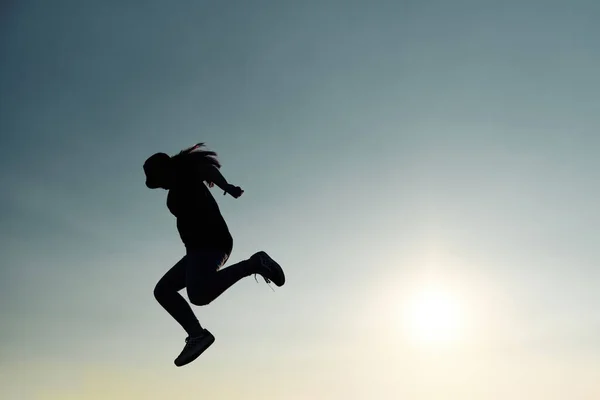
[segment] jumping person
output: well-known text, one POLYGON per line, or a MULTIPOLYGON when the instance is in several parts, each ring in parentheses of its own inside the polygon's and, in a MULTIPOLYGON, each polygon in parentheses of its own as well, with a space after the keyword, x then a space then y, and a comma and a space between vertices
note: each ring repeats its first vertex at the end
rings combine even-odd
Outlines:
POLYGON ((248 259, 222 269, 233 249, 233 239, 217 204, 209 189, 215 185, 237 200, 244 192, 240 187, 229 184, 220 172, 221 165, 215 152, 207 150, 202 142, 173 156, 158 152, 146 160, 143 167, 146 177, 146 186, 151 189, 161 188, 168 191, 167 206, 169 210, 176 218, 176 224, 181 239, 186 249, 186 255, 170 269, 159 281, 154 290, 154 296, 159 303, 183 328, 188 333, 183 350, 175 360, 175 365, 179 367, 190 363, 203 353, 215 340, 214 336, 200 324, 187 301, 178 292, 186 288, 189 301, 194 305, 201 306, 207 305, 242 278, 255 274, 261 275, 267 283, 272 282, 279 286, 285 284, 285 276, 281 267, 264 251, 257 252, 248 259))

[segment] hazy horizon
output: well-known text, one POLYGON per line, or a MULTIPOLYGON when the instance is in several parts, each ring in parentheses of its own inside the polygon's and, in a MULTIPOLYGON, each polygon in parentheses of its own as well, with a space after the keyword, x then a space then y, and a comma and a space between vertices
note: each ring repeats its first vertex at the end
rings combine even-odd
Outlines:
POLYGON ((164 2, 36 0, 4 3, 0 23, 0 183, 0 308, 3 321, 0 333, 0 397, 9 400, 137 400, 206 398, 260 400, 470 400, 595 400, 600 398, 600 248, 598 244, 600 163, 600 50, 599 3, 588 1, 344 1, 164 2), (226 178, 246 191, 239 200, 213 190, 235 239, 232 263, 265 249, 285 267, 287 284, 273 292, 260 280, 245 279, 207 307, 195 309, 200 320, 217 337, 214 345, 191 365, 177 369, 172 363, 184 344, 185 333, 152 298, 155 282, 184 254, 171 216, 165 206, 166 192, 145 189, 142 162, 155 151, 173 153, 201 141, 219 153, 226 178))

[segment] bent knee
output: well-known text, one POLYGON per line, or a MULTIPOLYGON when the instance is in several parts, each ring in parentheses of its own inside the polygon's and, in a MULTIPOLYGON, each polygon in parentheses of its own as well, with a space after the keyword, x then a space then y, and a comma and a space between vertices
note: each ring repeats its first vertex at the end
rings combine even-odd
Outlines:
POLYGON ((160 302, 163 299, 171 294, 176 291, 168 285, 160 282, 154 287, 153 294, 156 300, 160 302))
POLYGON ((188 290, 188 296, 189 300, 193 305, 200 306, 205 306, 211 303, 214 299, 210 294, 208 291, 200 290, 188 290))

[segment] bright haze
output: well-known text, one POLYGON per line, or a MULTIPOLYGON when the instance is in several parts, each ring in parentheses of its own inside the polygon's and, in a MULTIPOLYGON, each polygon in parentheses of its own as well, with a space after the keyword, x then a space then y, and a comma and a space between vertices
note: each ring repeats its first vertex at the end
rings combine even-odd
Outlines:
POLYGON ((29 1, 3 1, 0 17, 0 277, 0 398, 10 400, 172 400, 193 398, 263 400, 591 400, 600 398, 600 249, 598 232, 600 185, 600 3, 591 1, 329 1, 29 1), (172 363, 184 344, 185 333, 152 297, 155 283, 184 253, 162 191, 145 188, 142 162, 155 151, 173 154, 200 141, 219 153, 226 178, 246 191, 239 200, 213 190, 235 239, 232 263, 264 249, 280 262, 287 274, 287 285, 274 291, 249 276, 207 307, 195 308, 201 323, 217 336, 214 345, 190 365, 177 369, 172 363))

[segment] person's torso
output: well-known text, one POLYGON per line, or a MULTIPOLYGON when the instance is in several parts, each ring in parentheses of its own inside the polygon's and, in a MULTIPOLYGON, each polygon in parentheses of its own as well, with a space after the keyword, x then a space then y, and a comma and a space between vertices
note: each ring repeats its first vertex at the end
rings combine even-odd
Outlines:
POLYGON ((179 181, 169 192, 167 198, 167 206, 169 210, 177 219, 177 228, 182 240, 187 247, 212 247, 227 248, 231 246, 232 239, 226 223, 221 213, 219 206, 209 190, 203 182, 201 177, 189 176, 181 176, 179 181))

